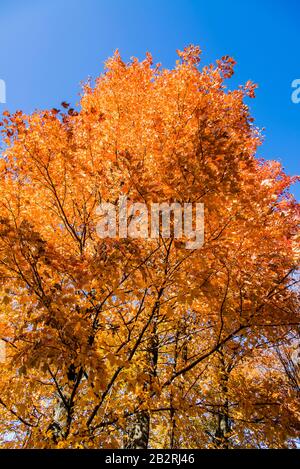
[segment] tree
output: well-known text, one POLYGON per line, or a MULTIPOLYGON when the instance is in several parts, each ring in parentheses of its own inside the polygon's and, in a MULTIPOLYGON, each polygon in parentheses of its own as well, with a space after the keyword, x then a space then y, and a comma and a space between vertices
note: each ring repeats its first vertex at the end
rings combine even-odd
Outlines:
POLYGON ((2 447, 51 448, 146 448, 292 447, 299 433, 299 388, 291 387, 282 356, 290 357, 299 325, 299 205, 288 191, 295 179, 286 175, 279 163, 260 160, 255 155, 262 138, 254 124, 244 98, 254 96, 255 85, 251 83, 230 92, 223 83, 233 74, 234 61, 228 56, 199 70, 200 49, 191 45, 181 53, 174 69, 165 70, 153 65, 150 53, 142 63, 135 59, 126 65, 117 52, 106 64, 106 72, 94 82, 85 84, 78 111, 63 102, 61 108, 25 114, 20 111, 13 114, 4 113, 2 127, 5 147, 2 151, 0 220, 1 336, 6 345, 6 361, 1 364, 0 430, 2 447), (118 208, 120 194, 127 195, 129 203, 142 202, 149 207, 154 202, 203 203, 205 208, 205 241, 202 247, 190 250, 171 233, 169 238, 147 239, 117 236, 101 239, 97 234, 97 225, 102 218, 96 208, 103 202, 113 203, 118 208))

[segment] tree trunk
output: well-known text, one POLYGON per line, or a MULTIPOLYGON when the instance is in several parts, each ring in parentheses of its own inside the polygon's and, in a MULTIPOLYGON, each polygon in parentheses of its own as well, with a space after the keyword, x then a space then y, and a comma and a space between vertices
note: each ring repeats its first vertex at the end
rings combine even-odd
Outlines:
POLYGON ((230 372, 228 366, 226 366, 225 358, 222 349, 219 351, 221 367, 221 392, 223 403, 218 414, 217 428, 215 432, 215 442, 217 447, 224 449, 229 449, 229 438, 231 430, 231 423, 229 415, 228 383, 229 375, 230 372))
MULTIPOLYGON (((125 438, 124 439, 124 449, 147 449, 148 445, 150 429, 150 415, 148 410, 144 410, 136 413, 128 420, 125 438)), ((145 367, 145 373, 147 377, 144 384, 143 389, 151 393, 152 384, 157 374, 157 368, 159 348, 159 340, 157 332, 157 315, 154 317, 152 330, 149 338, 147 351, 148 353, 148 367, 145 367)))
POLYGON ((126 440, 124 446, 125 449, 147 449, 148 445, 149 436, 150 420, 149 413, 146 411, 141 411, 132 416, 128 425, 127 435, 126 440))
POLYGON ((51 423, 48 428, 47 432, 50 436, 53 442, 53 443, 57 444, 60 440, 65 439, 68 435, 70 428, 71 421, 73 408, 73 402, 71 402, 71 394, 75 395, 74 390, 75 385, 77 389, 78 384, 80 381, 83 373, 83 369, 81 368, 78 374, 73 364, 71 364, 68 369, 66 376, 67 380, 67 384, 65 386, 61 386, 56 382, 57 387, 59 388, 59 392, 56 393, 56 403, 53 410, 53 419, 51 423))
POLYGON ((54 408, 53 417, 53 421, 49 426, 47 431, 51 438, 54 444, 56 444, 65 437, 66 432, 68 423, 68 412, 63 402, 59 396, 57 399, 57 403, 54 408))

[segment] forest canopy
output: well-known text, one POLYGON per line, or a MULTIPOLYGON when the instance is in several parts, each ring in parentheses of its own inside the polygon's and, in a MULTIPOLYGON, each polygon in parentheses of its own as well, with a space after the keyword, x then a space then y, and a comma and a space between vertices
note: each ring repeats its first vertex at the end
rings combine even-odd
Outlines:
POLYGON ((290 187, 297 179, 286 174, 279 162, 262 160, 256 154, 263 137, 255 125, 244 99, 255 96, 255 85, 250 82, 231 91, 224 85, 233 73, 235 61, 226 55, 212 65, 200 68, 201 50, 194 45, 178 52, 177 64, 171 71, 154 64, 149 53, 142 62, 135 58, 126 64, 118 52, 107 61, 105 73, 86 83, 77 110, 64 101, 59 109, 37 111, 31 114, 4 112, 1 124, 3 143, 0 162, 0 289, 0 337, 5 344, 6 356, 0 365, 0 440, 2 448, 290 448, 295 446, 300 431, 299 328, 299 204, 290 193, 290 187), (116 205, 122 193, 132 203, 140 202, 146 204, 169 202, 204 204, 205 234, 203 246, 190 250, 171 234, 168 238, 148 239, 120 237, 102 239, 97 235, 98 205, 104 201, 116 205))

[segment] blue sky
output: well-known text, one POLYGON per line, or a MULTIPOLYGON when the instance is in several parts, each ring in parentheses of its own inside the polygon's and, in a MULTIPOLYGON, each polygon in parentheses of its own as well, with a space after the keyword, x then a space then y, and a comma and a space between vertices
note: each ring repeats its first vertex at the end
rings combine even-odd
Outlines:
MULTIPOLYGON (((78 101, 81 82, 86 80, 88 76, 94 77, 103 71, 103 63, 117 47, 126 61, 132 56, 143 57, 146 51, 151 51, 156 62, 161 62, 166 67, 172 67, 176 59, 176 51, 191 43, 199 45, 203 51, 203 63, 207 64, 225 55, 231 55, 238 63, 230 87, 244 83, 249 79, 259 84, 256 100, 249 101, 257 125, 265 128, 265 142, 259 151, 259 156, 280 160, 289 174, 300 173, 299 153, 300 141, 300 104, 293 104, 291 98, 291 82, 300 77, 300 46, 299 42, 300 0, 213 0, 98 0, 0 0, 0 79, 5 80, 7 89, 7 104, 0 104, 0 111, 20 109, 30 112, 37 108, 57 107, 63 99, 74 104, 78 101)), ((300 184, 293 187, 293 192, 300 200, 300 184)))

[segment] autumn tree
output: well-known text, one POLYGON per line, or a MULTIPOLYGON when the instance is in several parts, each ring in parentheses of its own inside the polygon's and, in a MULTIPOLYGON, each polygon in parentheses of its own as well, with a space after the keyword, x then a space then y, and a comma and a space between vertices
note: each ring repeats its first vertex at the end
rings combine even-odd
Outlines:
POLYGON ((177 448, 292 447, 299 436, 299 383, 292 355, 299 344, 299 205, 288 190, 296 179, 286 175, 279 163, 258 159, 256 155, 262 138, 251 117, 245 99, 254 96, 255 85, 250 82, 232 91, 224 85, 233 72, 234 60, 226 56, 213 65, 199 68, 200 52, 198 47, 190 46, 180 53, 174 69, 169 70, 153 65, 150 54, 141 62, 134 58, 128 63, 123 62, 118 52, 106 62, 106 71, 94 82, 85 84, 77 111, 64 102, 61 108, 35 112, 31 114, 4 112, 2 126, 3 146, 0 164, 0 274, 2 299, 0 309, 0 336, 6 346, 6 359, 0 366, 0 431, 2 447, 25 448, 177 448), (160 235, 157 239, 120 236, 101 238, 96 231, 102 215, 96 210, 100 203, 108 202, 118 207, 120 195, 126 195, 129 205, 140 201, 150 208, 154 202, 203 203, 205 208, 205 240, 203 246, 186 250, 186 239, 160 235))

